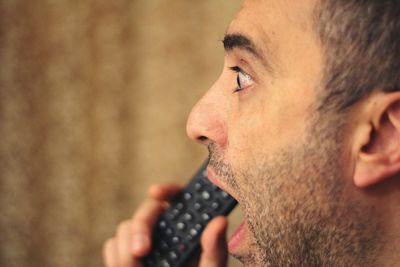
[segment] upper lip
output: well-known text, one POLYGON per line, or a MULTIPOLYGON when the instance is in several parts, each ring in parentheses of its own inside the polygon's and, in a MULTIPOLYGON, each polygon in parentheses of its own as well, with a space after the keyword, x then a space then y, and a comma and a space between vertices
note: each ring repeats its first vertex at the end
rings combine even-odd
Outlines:
POLYGON ((237 199, 228 187, 220 181, 221 180, 217 178, 213 169, 209 166, 207 166, 207 176, 211 183, 215 184, 218 187, 229 194, 230 195, 237 200, 237 199))

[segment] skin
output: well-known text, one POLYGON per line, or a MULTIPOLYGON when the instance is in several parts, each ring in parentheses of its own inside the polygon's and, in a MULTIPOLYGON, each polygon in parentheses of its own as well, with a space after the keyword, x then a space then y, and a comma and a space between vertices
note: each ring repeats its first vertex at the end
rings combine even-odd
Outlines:
MULTIPOLYGON (((210 152, 209 170, 215 182, 236 198, 244 212, 244 233, 238 246, 231 246, 229 251, 247 266, 390 266, 399 261, 400 230, 398 224, 400 220, 399 195, 400 181, 400 93, 387 94, 376 92, 361 100, 345 113, 325 113, 317 111, 324 60, 323 50, 312 27, 313 1, 263 1, 249 0, 243 2, 243 6, 228 28, 227 35, 244 35, 254 43, 255 52, 240 46, 229 46, 226 41, 225 64, 220 77, 193 109, 187 123, 187 130, 189 137, 207 146, 210 152), (239 91, 237 82, 238 74, 230 67, 239 67, 243 73, 239 75, 241 87, 239 91)), ((103 254, 106 266, 141 266, 138 260, 150 250, 151 230, 157 216, 166 208, 168 201, 181 189, 174 185, 160 185, 150 188, 149 198, 135 213, 131 220, 121 223, 115 236, 105 243, 103 254)), ((213 220, 202 235, 202 255, 193 265, 202 267, 225 266, 228 247, 225 240, 226 219, 221 217, 213 220)))

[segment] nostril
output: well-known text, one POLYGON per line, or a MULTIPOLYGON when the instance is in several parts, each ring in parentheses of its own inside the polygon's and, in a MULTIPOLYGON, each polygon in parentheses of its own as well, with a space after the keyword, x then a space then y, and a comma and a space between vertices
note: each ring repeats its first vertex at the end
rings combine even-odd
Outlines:
POLYGON ((196 139, 198 139, 198 141, 203 142, 207 141, 209 139, 205 136, 200 136, 196 139))

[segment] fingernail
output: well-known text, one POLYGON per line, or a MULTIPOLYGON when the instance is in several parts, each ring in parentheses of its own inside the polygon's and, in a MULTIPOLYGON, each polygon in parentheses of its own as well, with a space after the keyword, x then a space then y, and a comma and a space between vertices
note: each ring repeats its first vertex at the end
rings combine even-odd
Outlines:
POLYGON ((138 235, 133 236, 132 243, 132 249, 134 253, 140 253, 146 245, 147 245, 148 241, 147 237, 141 234, 136 234, 138 235))

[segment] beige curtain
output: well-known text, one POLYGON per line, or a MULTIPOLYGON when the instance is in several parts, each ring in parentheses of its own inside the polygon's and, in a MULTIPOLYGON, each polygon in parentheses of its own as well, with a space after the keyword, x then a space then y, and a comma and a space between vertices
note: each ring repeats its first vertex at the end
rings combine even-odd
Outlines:
MULTIPOLYGON (((101 247, 104 240, 113 234, 118 222, 128 217, 145 196, 148 185, 157 182, 183 182, 188 178, 207 155, 207 150, 187 139, 185 132, 185 122, 191 107, 212 83, 221 69, 223 55, 220 40, 239 3, 232 0, 40 0, 34 1, 12 0, 0 0, 0 261, 0 266, 17 267, 102 266, 101 247)), ((239 266, 231 260, 230 266, 239 266)))

